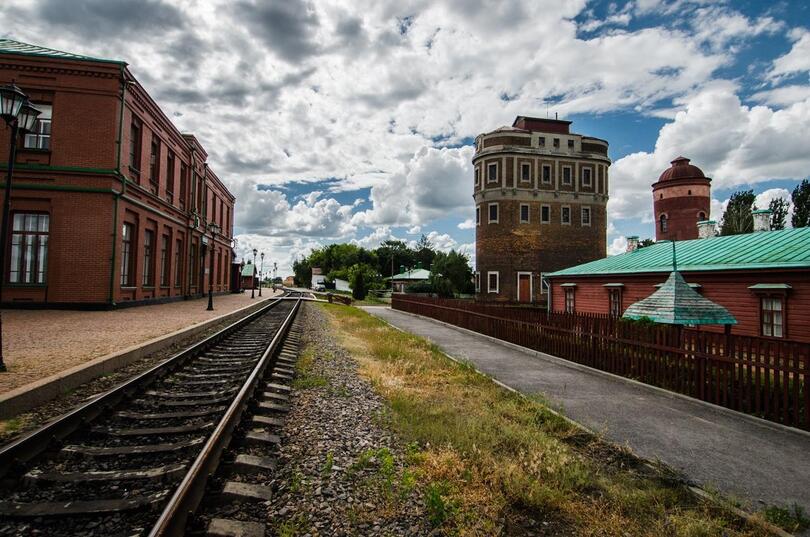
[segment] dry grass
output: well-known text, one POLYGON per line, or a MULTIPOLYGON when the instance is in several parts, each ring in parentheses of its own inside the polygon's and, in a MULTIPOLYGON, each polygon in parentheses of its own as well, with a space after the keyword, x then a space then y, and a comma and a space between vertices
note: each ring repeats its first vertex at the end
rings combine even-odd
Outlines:
POLYGON ((425 494, 426 507, 433 523, 447 535, 626 535, 721 536, 764 535, 763 530, 747 525, 732 514, 709 503, 699 501, 666 469, 654 467, 623 450, 587 435, 547 410, 541 402, 521 397, 498 387, 471 367, 451 361, 424 339, 391 329, 381 321, 355 308, 324 305, 335 333, 360 364, 360 371, 389 403, 389 422, 404 440, 418 445, 409 462, 425 494))

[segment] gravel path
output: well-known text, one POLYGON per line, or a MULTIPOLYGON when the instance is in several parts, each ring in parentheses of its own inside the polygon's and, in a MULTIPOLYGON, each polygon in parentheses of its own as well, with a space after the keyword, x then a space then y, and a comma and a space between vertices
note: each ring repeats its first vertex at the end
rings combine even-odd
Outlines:
MULTIPOLYGON (((245 307, 256 301, 247 292, 242 294, 229 294, 214 297, 214 311, 206 311, 207 299, 199 299, 155 305, 141 306, 109 311, 36 310, 6 310, 2 311, 4 356, 8 371, 0 375, 0 394, 23 385, 52 375, 91 360, 245 307)), ((271 290, 264 289, 262 293, 270 295, 271 290)))
POLYGON ((415 480, 404 465, 407 449, 384 426, 386 412, 384 402, 373 390, 370 384, 358 375, 356 363, 347 352, 336 344, 327 319, 320 308, 307 304, 303 314, 303 353, 294 387, 291 409, 282 434, 282 447, 279 453, 280 468, 274 483, 277 492, 268 510, 269 523, 276 535, 323 536, 349 536, 428 535, 430 531, 421 494, 415 480), (307 360, 306 348, 312 352, 313 359, 307 360))

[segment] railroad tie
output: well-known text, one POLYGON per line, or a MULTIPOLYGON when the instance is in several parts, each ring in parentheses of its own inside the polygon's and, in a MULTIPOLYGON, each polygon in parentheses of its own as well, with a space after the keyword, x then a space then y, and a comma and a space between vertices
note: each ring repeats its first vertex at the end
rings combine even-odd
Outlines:
POLYGON ((258 415, 254 415, 251 420, 252 424, 259 426, 263 426, 282 427, 284 424, 284 420, 279 418, 268 416, 258 415))
POLYGON ((237 472, 246 473, 252 473, 266 471, 275 471, 277 464, 274 459, 267 457, 263 457, 246 454, 239 454, 231 464, 232 469, 237 472))
POLYGON ((260 429, 254 429, 245 434, 245 443, 252 445, 276 446, 280 445, 281 441, 280 437, 278 435, 270 433, 260 429))
POLYGON ((223 489, 222 495, 226 498, 238 501, 240 500, 269 501, 272 499, 272 490, 269 486, 233 481, 227 481, 223 489))
POLYGON ((257 522, 248 522, 229 519, 214 518, 209 523, 206 532, 207 537, 265 537, 265 525, 257 522))

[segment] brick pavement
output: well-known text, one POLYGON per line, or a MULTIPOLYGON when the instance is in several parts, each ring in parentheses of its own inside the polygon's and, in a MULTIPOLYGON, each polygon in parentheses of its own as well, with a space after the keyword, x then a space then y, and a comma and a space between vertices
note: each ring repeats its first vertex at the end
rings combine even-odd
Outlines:
MULTIPOLYGON (((105 311, 39 310, 4 310, 2 314, 4 355, 8 371, 0 374, 0 394, 60 372, 91 360, 228 313, 254 303, 247 292, 243 294, 229 294, 214 297, 214 311, 206 311, 207 298, 105 311)), ((272 292, 267 289, 263 289, 263 296, 272 292)))

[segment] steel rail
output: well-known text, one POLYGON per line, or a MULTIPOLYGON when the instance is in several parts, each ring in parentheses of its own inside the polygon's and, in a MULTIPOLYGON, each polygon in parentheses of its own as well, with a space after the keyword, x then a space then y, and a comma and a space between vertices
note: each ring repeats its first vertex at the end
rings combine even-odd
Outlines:
POLYGON ((212 335, 179 352, 140 374, 114 387, 106 392, 58 417, 39 428, 0 448, 0 479, 17 465, 27 462, 43 452, 56 442, 59 442, 82 426, 90 422, 128 397, 166 375, 176 370, 198 354, 264 314, 282 302, 282 298, 277 298, 254 312, 238 320, 212 335))
POLYGON ((243 411, 248 405, 274 354, 286 335, 302 302, 299 298, 295 303, 255 367, 204 446, 192 464, 150 532, 149 537, 184 536, 188 519, 196 510, 205 493, 208 477, 214 473, 220 461, 221 453, 229 444, 234 430, 241 420, 243 411))

